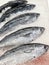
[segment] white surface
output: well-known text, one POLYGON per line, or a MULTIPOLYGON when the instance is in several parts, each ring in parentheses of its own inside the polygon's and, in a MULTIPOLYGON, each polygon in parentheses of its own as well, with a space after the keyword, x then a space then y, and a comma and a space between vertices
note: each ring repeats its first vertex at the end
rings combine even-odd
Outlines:
POLYGON ((48 7, 49 5, 49 0, 48 1, 48 7))

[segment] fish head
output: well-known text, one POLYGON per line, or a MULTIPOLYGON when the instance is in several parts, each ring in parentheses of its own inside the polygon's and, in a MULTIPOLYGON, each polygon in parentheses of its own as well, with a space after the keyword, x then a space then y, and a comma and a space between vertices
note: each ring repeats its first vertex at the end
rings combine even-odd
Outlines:
POLYGON ((43 27, 34 27, 34 33, 41 34, 45 31, 45 28, 43 27))
POLYGON ((36 18, 37 20, 40 15, 39 13, 33 13, 31 14, 32 16, 31 17, 32 21, 36 21, 36 18))
POLYGON ((27 33, 25 30, 25 34, 23 34, 24 39, 25 37, 25 41, 29 40, 30 41, 28 42, 33 41, 43 34, 43 33, 45 29, 44 27, 29 27, 29 29, 27 29, 27 33))
POLYGON ((31 43, 30 45, 30 43, 26 45, 23 51, 24 54, 25 52, 26 56, 27 57, 31 59, 35 59, 41 56, 47 52, 49 47, 48 45, 46 45, 39 43, 31 43))
POLYGON ((42 35, 45 29, 44 27, 36 27, 32 28, 32 30, 30 36, 30 38, 31 36, 33 40, 40 36, 41 35, 42 35))

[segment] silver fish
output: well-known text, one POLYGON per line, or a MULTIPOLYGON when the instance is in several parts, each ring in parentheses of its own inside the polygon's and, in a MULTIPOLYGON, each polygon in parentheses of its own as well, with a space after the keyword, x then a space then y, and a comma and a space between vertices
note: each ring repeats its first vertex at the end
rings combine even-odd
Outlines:
POLYGON ((47 52, 49 48, 49 46, 47 45, 46 45, 39 43, 31 43, 33 44, 28 43, 30 44, 25 44, 21 45, 18 47, 16 47, 4 53, 0 58, 0 65, 15 65, 20 64, 24 62, 26 62, 33 59, 33 60, 41 56, 47 52))
POLYGON ((20 25, 29 24, 37 20, 40 14, 38 13, 24 13, 26 14, 19 15, 19 16, 14 18, 5 24, 0 30, 0 37, 3 38, 8 35, 14 32, 15 31, 16 31, 17 26, 20 25), (9 32, 10 32, 10 33, 9 34, 9 32))
POLYGON ((18 5, 20 5, 24 3, 25 4, 28 2, 25 0, 13 0, 15 1, 10 1, 7 3, 1 6, 0 7, 0 12, 3 12, 1 11, 8 7, 14 8, 15 7, 18 5))
POLYGON ((26 10, 30 10, 34 8, 36 6, 33 4, 26 4, 22 3, 24 4, 20 4, 15 7, 16 8, 8 9, 2 16, 1 15, 0 22, 4 22, 6 19, 6 18, 10 17, 10 15, 14 13, 15 14, 19 12, 25 11, 26 10))
POLYGON ((17 31, 7 36, 0 41, 0 47, 8 46, 8 45, 16 45, 16 46, 19 46, 20 44, 23 44, 23 43, 25 44, 28 43, 36 39, 37 38, 44 32, 45 28, 44 27, 27 27, 27 28, 24 28, 17 31), (19 43, 21 43, 19 44, 19 43))

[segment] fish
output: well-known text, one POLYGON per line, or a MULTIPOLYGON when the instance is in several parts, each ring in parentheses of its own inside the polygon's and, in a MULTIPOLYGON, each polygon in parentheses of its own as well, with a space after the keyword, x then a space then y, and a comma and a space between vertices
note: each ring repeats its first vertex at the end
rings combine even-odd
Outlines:
POLYGON ((9 20, 11 16, 12 19, 11 15, 14 16, 11 14, 15 14, 15 15, 19 12, 31 10, 36 6, 33 4, 22 4, 15 7, 16 8, 9 9, 1 16, 0 21, 1 22, 5 22, 7 17, 9 20))
POLYGON ((16 7, 20 7, 21 5, 25 5, 26 3, 25 2, 27 1, 22 1, 20 2, 19 0, 17 1, 10 1, 7 3, 1 6, 0 7, 0 24, 3 20, 3 17, 2 17, 5 12, 6 14, 6 11, 10 10, 16 7))
POLYGON ((15 31, 16 31, 17 26, 28 24, 30 24, 35 21, 37 20, 40 15, 39 13, 24 13, 26 14, 19 15, 19 16, 14 18, 5 24, 0 30, 0 37, 3 38, 8 35, 14 32, 15 31), (9 34, 9 32, 10 32, 10 33, 9 34))
POLYGON ((13 1, 8 1, 10 2, 3 4, 5 5, 0 6, 0 12, 3 12, 1 11, 8 7, 14 8, 15 7, 18 5, 21 5, 22 3, 26 4, 28 2, 25 0, 15 0, 13 1))
POLYGON ((32 44, 29 43, 27 44, 23 44, 10 50, 9 50, 3 54, 0 58, 0 65, 15 65, 23 63, 28 61, 31 60, 37 59, 39 57, 43 55, 48 51, 49 47, 49 46, 41 43, 30 43, 32 44))
POLYGON ((25 27, 27 28, 20 29, 9 35, 3 38, 0 42, 0 48, 10 45, 15 45, 16 47, 19 46, 19 45, 24 43, 25 44, 33 41, 43 34, 43 33, 45 29, 44 27, 25 27))

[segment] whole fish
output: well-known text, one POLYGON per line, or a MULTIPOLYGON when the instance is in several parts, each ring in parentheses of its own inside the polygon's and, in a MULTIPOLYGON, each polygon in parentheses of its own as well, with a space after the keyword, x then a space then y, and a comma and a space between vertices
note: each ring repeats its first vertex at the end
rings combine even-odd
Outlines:
POLYGON ((17 31, 7 36, 0 41, 0 47, 9 46, 7 45, 12 45, 19 46, 19 45, 24 43, 25 44, 31 42, 37 38, 44 32, 45 28, 43 27, 26 27, 28 28, 24 28, 17 31))
POLYGON ((3 12, 1 11, 8 7, 14 8, 15 7, 18 5, 21 5, 22 3, 26 4, 28 2, 25 0, 13 0, 15 1, 10 1, 7 3, 1 6, 0 7, 0 12, 3 12))
POLYGON ((19 15, 19 16, 14 18, 5 24, 0 30, 0 37, 2 38, 3 36, 3 38, 9 34, 10 34, 15 31, 16 31, 17 26, 20 25, 29 24, 35 21, 36 21, 36 18, 37 20, 40 14, 38 13, 24 13, 26 14, 19 15))
POLYGON ((3 22, 7 20, 5 19, 9 17, 10 20, 10 16, 12 19, 11 15, 14 16, 11 14, 18 14, 16 13, 21 12, 26 10, 30 10, 34 8, 36 6, 33 4, 21 4, 20 6, 20 4, 15 7, 16 8, 9 9, 1 16, 0 21, 1 22, 3 22))
POLYGON ((16 47, 4 53, 0 58, 0 65, 15 65, 20 64, 24 62, 26 62, 30 60, 33 60, 43 55, 44 54, 48 51, 49 47, 48 45, 46 45, 39 43, 31 43, 33 44, 28 43, 30 44, 25 44, 21 45, 18 47, 16 47))

